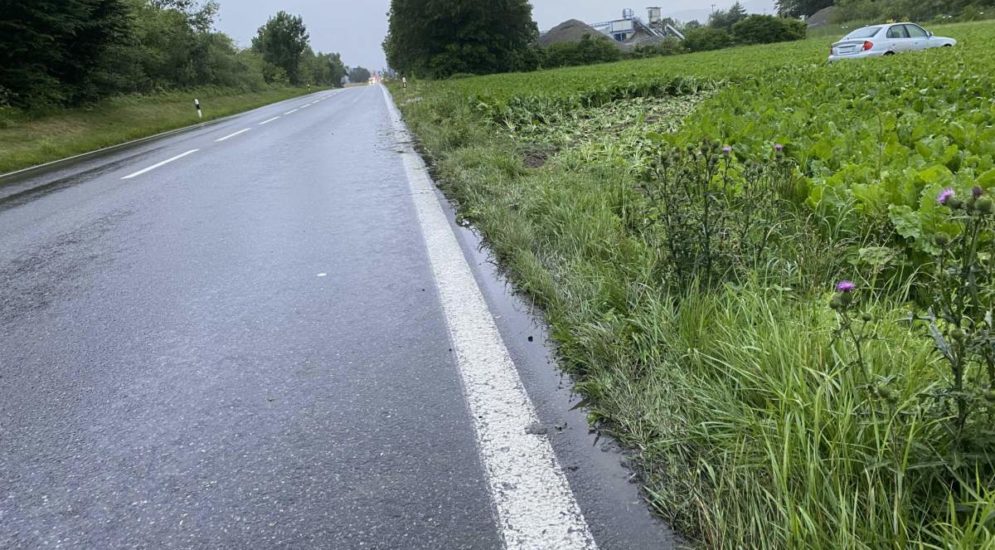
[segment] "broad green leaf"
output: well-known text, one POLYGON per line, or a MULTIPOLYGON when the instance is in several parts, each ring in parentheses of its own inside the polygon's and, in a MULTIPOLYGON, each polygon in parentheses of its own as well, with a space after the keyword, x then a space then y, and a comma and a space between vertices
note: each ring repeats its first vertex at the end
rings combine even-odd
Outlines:
POLYGON ((950 181, 952 178, 952 173, 947 167, 939 164, 935 164, 923 170, 918 173, 918 178, 923 182, 927 184, 941 184, 950 181))
POLYGON ((865 247, 858 250, 858 255, 860 262, 871 267, 880 268, 889 264, 897 254, 893 249, 886 247, 865 247))
POLYGON ((889 210, 889 218, 899 235, 907 239, 911 239, 916 240, 922 238, 922 230, 921 221, 917 213, 907 206, 890 205, 889 210))

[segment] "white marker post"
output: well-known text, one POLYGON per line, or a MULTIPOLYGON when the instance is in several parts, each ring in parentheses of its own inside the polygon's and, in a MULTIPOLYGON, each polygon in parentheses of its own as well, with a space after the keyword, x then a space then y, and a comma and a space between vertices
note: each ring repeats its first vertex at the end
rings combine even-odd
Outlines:
POLYGON ((195 99, 194 102, 198 115, 198 118, 201 119, 203 118, 203 115, 200 102, 199 103, 199 99, 195 99))

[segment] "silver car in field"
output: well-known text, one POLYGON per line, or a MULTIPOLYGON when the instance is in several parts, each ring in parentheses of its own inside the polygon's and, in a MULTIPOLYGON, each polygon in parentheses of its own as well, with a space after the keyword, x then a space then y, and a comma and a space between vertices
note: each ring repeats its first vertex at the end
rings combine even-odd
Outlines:
POLYGON ((952 47, 958 43, 955 39, 937 36, 916 24, 906 22, 862 27, 852 32, 831 46, 829 61, 833 62, 846 59, 853 59, 891 55, 907 51, 920 50, 941 47, 952 47))

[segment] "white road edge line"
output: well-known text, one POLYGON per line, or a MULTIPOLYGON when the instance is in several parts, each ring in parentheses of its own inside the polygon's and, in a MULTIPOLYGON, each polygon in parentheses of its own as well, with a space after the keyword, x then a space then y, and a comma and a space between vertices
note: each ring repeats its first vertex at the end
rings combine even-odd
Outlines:
POLYGON ((194 149, 161 162, 129 175, 122 178, 123 180, 132 179, 161 167, 199 151, 199 149, 194 149))
POLYGON ((403 151, 401 155, 449 332, 471 418, 474 424, 478 447, 497 514, 498 526, 507 549, 597 549, 596 543, 546 435, 528 433, 538 418, 476 281, 434 191, 434 186, 423 161, 411 145, 411 138, 386 87, 381 87, 396 138, 403 151))
POLYGON ((220 143, 237 136, 250 131, 250 130, 251 129, 248 128, 241 130, 224 137, 215 140, 216 143, 220 143))
POLYGON ((258 124, 260 125, 259 126, 265 125, 275 121, 281 118, 280 116, 277 116, 262 122, 258 124))
POLYGON ((300 110, 295 108, 283 114, 286 116, 286 115, 290 115, 299 111, 300 110))

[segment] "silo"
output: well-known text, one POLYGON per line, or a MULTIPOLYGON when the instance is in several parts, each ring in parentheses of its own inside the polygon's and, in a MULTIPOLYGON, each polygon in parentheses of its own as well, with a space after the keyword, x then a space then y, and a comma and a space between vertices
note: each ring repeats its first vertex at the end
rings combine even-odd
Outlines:
POLYGON ((648 13, 648 24, 653 25, 658 24, 662 19, 662 9, 659 7, 647 7, 648 13))

